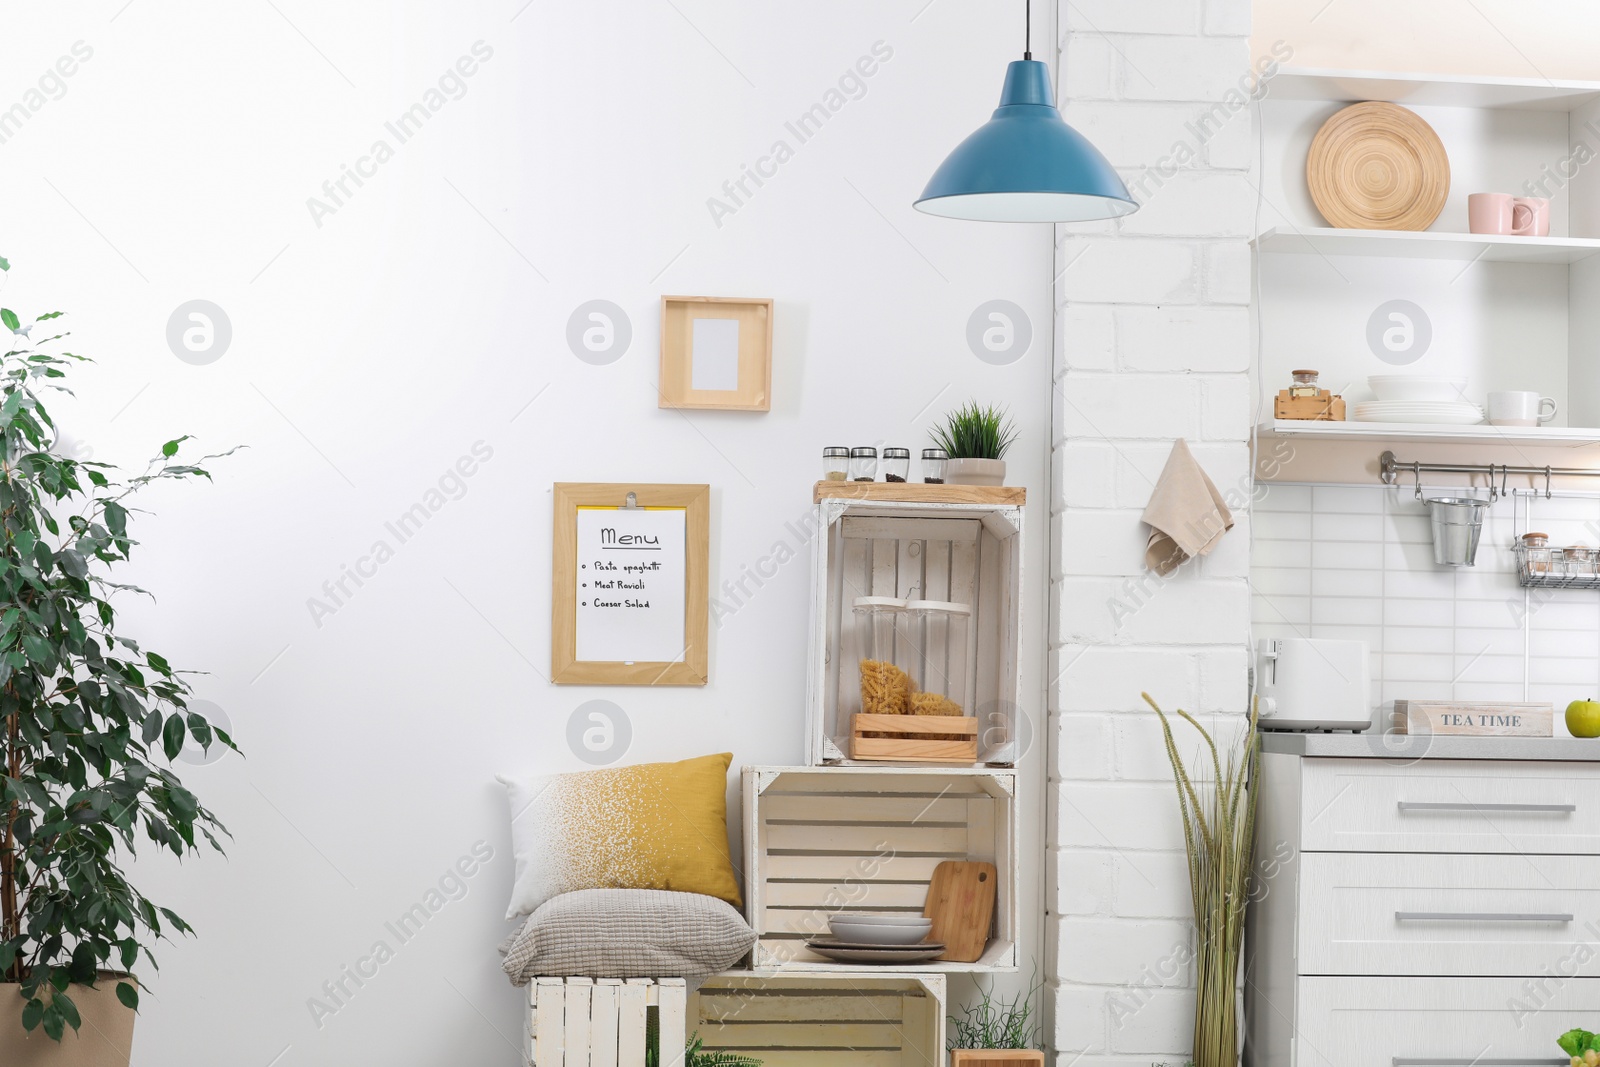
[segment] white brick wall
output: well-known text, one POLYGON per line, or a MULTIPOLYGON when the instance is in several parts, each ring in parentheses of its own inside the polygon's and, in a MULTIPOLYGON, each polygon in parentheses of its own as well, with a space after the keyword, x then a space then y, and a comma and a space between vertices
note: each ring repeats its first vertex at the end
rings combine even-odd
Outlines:
POLYGON ((1138 696, 1146 688, 1164 704, 1211 716, 1223 737, 1235 737, 1246 703, 1249 520, 1240 507, 1237 526, 1212 556, 1161 581, 1143 571, 1141 512, 1176 437, 1183 436, 1220 489, 1243 502, 1249 484, 1251 260, 1247 240, 1254 224, 1255 196, 1249 174, 1253 141, 1249 109, 1228 109, 1224 98, 1248 83, 1250 0, 1065 0, 1060 4, 1062 87, 1065 115, 1106 153, 1144 204, 1138 213, 1114 225, 1060 228, 1058 257, 1053 584, 1049 945, 1054 1047, 1081 1067, 1181 1062, 1188 1054, 1193 1016, 1188 885, 1175 794, 1157 723, 1138 696))

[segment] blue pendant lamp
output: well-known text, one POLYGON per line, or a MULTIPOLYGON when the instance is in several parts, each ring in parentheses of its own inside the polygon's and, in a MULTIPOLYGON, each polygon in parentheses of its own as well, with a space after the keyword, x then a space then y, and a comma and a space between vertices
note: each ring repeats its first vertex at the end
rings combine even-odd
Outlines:
POLYGON ((962 141, 938 168, 914 206, 925 213, 968 220, 1010 222, 1074 222, 1111 219, 1131 213, 1139 207, 1105 157, 1090 142, 1065 122, 1054 103, 1047 64, 1031 59, 1031 7, 1029 3, 1024 60, 1009 63, 998 109, 988 122, 962 141))

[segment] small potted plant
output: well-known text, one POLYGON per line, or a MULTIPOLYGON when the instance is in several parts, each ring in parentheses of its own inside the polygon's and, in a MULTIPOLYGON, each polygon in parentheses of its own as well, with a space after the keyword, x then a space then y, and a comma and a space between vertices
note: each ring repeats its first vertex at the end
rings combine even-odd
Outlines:
POLYGON ((130 494, 151 483, 209 476, 201 467, 176 459, 182 439, 167 442, 145 472, 118 482, 114 468, 61 455, 58 433, 39 396, 82 357, 38 351, 48 340, 28 337, 35 326, 48 329, 59 313, 45 314, 25 327, 11 309, 0 309, 8 351, 0 357, 0 770, 0 1064, 127 1067, 140 988, 132 972, 160 937, 191 929, 177 914, 152 902, 126 879, 136 847, 147 844, 182 858, 226 831, 170 769, 187 741, 235 747, 226 734, 186 707, 189 685, 163 657, 133 641, 113 602, 119 588, 107 572, 126 562, 135 543, 128 533, 130 494))
POLYGON ((1045 1061, 1040 1039, 1041 1035, 1033 1000, 1040 987, 1036 984, 1027 991, 1018 993, 1008 1001, 994 996, 991 989, 979 989, 980 1001, 963 1009, 962 1016, 949 1016, 951 1067, 1042 1067, 1045 1061))
POLYGON ((944 424, 934 428, 932 435, 936 445, 949 454, 945 478, 950 484, 993 486, 1003 485, 1006 471, 1004 455, 1017 436, 1017 432, 1004 410, 993 407, 981 407, 974 401, 946 415, 944 424))

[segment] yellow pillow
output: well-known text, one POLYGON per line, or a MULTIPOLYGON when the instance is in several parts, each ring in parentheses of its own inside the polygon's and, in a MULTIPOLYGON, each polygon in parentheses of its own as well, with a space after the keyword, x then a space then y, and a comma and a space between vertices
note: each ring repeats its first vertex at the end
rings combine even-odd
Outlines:
POLYGON ((655 889, 706 894, 740 907, 741 897, 731 861, 726 824, 726 784, 731 752, 670 763, 647 764, 585 772, 519 778, 497 777, 508 789, 516 873, 507 919, 528 915, 548 899, 565 892, 598 888, 655 889))

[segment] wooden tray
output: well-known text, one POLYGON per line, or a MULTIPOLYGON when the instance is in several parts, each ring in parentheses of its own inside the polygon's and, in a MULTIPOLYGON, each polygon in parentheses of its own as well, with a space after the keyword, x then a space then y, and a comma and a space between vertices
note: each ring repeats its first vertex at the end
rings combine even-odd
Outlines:
POLYGON ((976 763, 978 756, 978 721, 977 717, 855 714, 852 719, 851 758, 856 760, 942 763, 976 763), (862 736, 867 734, 892 736, 862 736))

